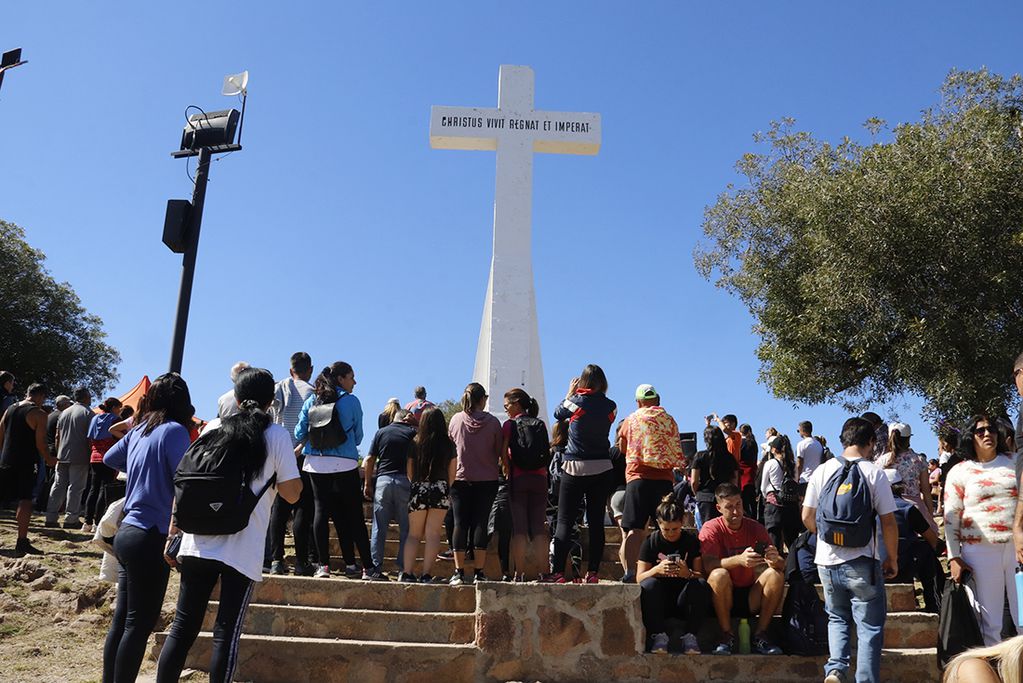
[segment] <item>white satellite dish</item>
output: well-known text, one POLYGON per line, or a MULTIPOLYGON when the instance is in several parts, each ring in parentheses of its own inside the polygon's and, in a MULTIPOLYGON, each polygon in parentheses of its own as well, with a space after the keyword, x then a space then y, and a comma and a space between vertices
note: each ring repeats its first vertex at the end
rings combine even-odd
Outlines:
POLYGON ((222 91, 222 95, 227 96, 233 96, 241 95, 247 94, 248 72, 247 70, 240 73, 226 76, 224 80, 222 91))

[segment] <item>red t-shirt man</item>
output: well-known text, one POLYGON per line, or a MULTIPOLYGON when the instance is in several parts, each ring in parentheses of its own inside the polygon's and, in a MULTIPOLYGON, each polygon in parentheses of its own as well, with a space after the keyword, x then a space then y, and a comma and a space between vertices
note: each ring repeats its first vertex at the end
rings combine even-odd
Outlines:
MULTIPOLYGON (((739 530, 729 528, 724 517, 718 517, 705 523, 700 531, 701 553, 722 559, 742 554, 748 548, 754 547, 759 541, 769 545, 772 541, 765 527, 755 520, 743 516, 739 530)), ((755 568, 737 567, 728 570, 734 587, 741 588, 752 586, 756 578, 755 568)))

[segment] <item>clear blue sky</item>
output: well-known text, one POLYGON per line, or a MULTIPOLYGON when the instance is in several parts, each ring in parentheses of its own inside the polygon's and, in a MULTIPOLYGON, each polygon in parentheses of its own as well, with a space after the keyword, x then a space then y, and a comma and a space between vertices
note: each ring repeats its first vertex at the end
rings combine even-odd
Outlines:
MULTIPOLYGON (((653 382, 683 429, 698 429, 708 411, 735 412, 760 434, 771 424, 792 435, 797 420, 809 418, 832 440, 846 415, 838 407, 804 407, 773 399, 758 382, 752 321, 741 304, 696 275, 690 254, 701 233, 702 210, 736 177, 734 163, 772 119, 790 116, 820 137, 862 136, 862 121, 877 115, 894 123, 917 118, 951 68, 1020 72, 1023 3, 998 3, 560 3, 519 1, 512 3, 325 3, 316 8, 268 3, 8 3, 1 12, 0 48, 23 46, 28 65, 8 74, 0 98, 4 178, 0 186, 0 216, 23 226, 31 243, 45 252, 53 276, 71 283, 122 354, 120 391, 166 370, 181 264, 160 242, 165 201, 191 196, 184 163, 167 156, 178 145, 186 104, 212 110, 233 105, 218 94, 223 75, 247 68, 252 73, 243 151, 214 163, 208 192, 184 368, 200 416, 212 417, 231 364, 240 358, 283 375, 292 351, 307 350, 317 366, 340 359, 353 363, 365 411, 373 417, 392 394, 408 400, 415 385, 425 384, 434 400, 457 397, 470 379, 490 258, 494 154, 429 149, 429 105, 496 106, 498 65, 525 64, 535 68, 537 108, 601 112, 604 145, 597 157, 536 156, 533 230, 538 312, 549 405, 587 361, 603 365, 624 414, 637 383, 653 382)), ((917 427, 916 449, 934 455, 936 443, 919 418, 919 401, 911 397, 880 412, 900 415, 917 427)))

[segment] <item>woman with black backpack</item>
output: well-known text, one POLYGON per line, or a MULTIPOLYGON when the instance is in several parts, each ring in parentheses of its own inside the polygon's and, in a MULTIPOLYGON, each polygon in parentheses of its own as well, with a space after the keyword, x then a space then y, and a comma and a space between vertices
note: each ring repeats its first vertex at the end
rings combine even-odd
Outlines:
MULTIPOLYGON (((238 658, 238 641, 254 583, 262 580, 261 572, 268 526, 275 493, 291 504, 299 500, 302 484, 290 436, 282 426, 272 423, 266 412, 273 401, 275 384, 272 374, 265 369, 245 368, 236 379, 234 393, 241 412, 226 418, 212 420, 184 460, 177 476, 178 501, 184 501, 188 485, 181 476, 187 465, 219 456, 245 459, 240 465, 240 484, 251 492, 255 500, 242 496, 253 506, 243 529, 230 534, 182 533, 176 554, 172 546, 168 548, 167 563, 180 569, 181 581, 176 614, 158 662, 157 683, 170 683, 178 681, 189 650, 200 632, 213 588, 220 583, 219 606, 213 630, 213 645, 209 669, 211 683, 228 683, 232 681, 238 658)), ((239 483, 229 479, 228 471, 239 471, 237 460, 231 468, 226 462, 217 472, 224 472, 224 485, 231 486, 239 483)), ((186 525, 185 517, 181 514, 176 523, 186 525)))
MULTIPOLYGON (((303 405, 295 431, 295 439, 304 442, 303 452, 305 459, 303 470, 309 473, 314 496, 314 537, 319 565, 314 575, 322 579, 330 576, 329 526, 332 521, 344 552, 346 543, 354 542, 363 564, 362 579, 380 578, 371 557, 369 538, 365 523, 363 503, 363 487, 360 479, 358 446, 363 438, 363 412, 358 398, 352 393, 356 384, 353 367, 345 362, 338 361, 324 368, 315 380, 314 393, 303 405)), ((346 556, 346 575, 358 578, 358 571, 346 556)))
POLYGON ((795 479, 795 460, 788 436, 779 435, 772 438, 769 443, 771 457, 765 462, 762 473, 761 490, 765 498, 764 515, 764 525, 767 529, 773 544, 781 552, 782 547, 789 548, 793 545, 800 530, 800 513, 798 493, 798 485, 795 479))
POLYGON ((510 482, 510 502, 512 522, 511 549, 515 582, 524 581, 527 574, 532 576, 547 572, 546 549, 548 545, 547 530, 545 521, 547 497, 547 467, 550 460, 549 443, 546 424, 538 419, 539 409, 538 402, 520 388, 515 388, 504 394, 504 408, 509 417, 503 426, 505 462, 510 482), (527 548, 532 551, 533 567, 527 571, 527 548))

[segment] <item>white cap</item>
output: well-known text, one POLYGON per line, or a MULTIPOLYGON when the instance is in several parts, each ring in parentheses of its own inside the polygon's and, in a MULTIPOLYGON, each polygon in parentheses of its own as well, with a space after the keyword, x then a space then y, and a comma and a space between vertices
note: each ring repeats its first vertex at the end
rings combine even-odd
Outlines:
POLYGON ((911 437, 912 435, 911 427, 907 424, 898 422, 888 424, 889 432, 897 432, 901 437, 906 438, 911 437))

